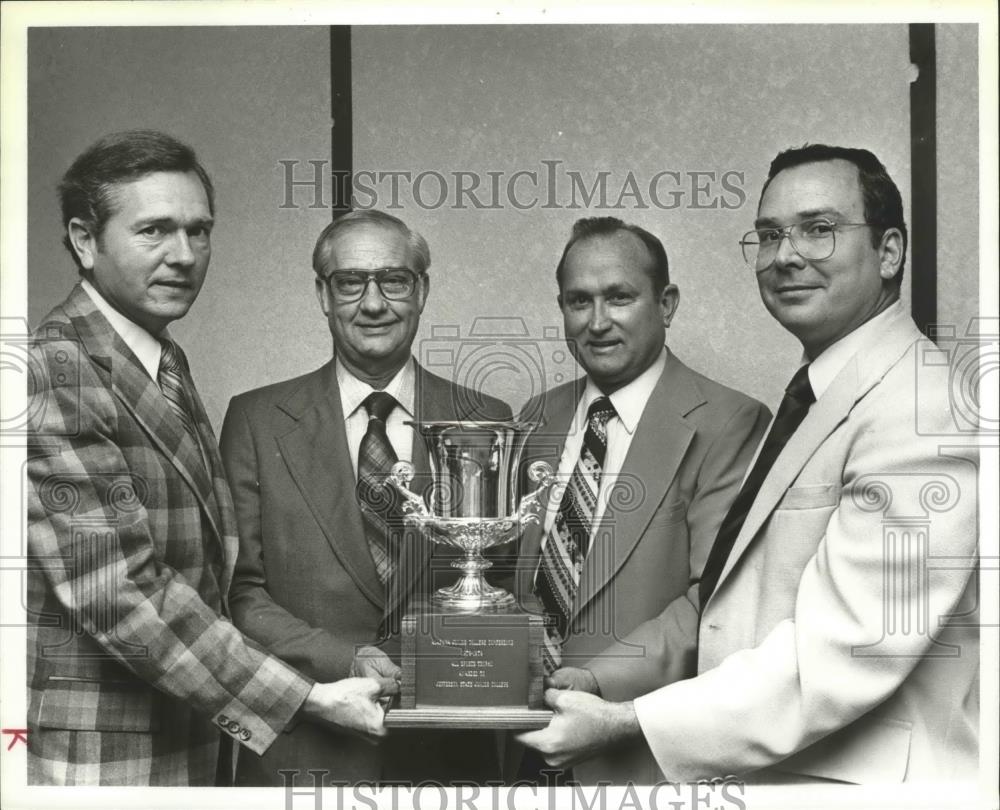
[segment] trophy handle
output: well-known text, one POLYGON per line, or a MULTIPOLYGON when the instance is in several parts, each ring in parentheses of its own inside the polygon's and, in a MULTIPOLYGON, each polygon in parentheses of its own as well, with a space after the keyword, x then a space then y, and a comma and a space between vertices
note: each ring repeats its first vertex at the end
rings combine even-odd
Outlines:
POLYGON ((431 513, 420 496, 411 491, 408 487, 414 476, 414 467, 410 462, 400 461, 393 465, 387 478, 387 482, 395 487, 404 498, 401 508, 404 515, 417 515, 423 517, 431 517, 431 513))
POLYGON ((518 520, 524 523, 535 523, 539 522, 540 502, 541 497, 556 479, 551 466, 547 461, 534 461, 528 469, 528 476, 529 480, 538 484, 536 488, 521 499, 517 516, 518 520))

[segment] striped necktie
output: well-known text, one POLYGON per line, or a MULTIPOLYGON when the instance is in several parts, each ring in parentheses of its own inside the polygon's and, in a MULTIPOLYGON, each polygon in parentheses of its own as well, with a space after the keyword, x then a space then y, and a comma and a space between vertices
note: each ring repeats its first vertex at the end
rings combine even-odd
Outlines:
POLYGON ((545 540, 537 573, 535 590, 551 620, 547 625, 543 657, 546 674, 550 674, 561 665, 561 647, 566 635, 584 562, 588 551, 607 448, 607 422, 617 414, 608 397, 599 397, 590 405, 587 415, 587 425, 579 458, 563 494, 554 523, 545 540))
POLYGON ((366 522, 366 534, 370 551, 379 577, 383 584, 388 583, 395 569, 395 562, 389 546, 388 512, 394 500, 394 494, 385 485, 385 479, 392 466, 398 459, 386 433, 386 420, 398 402, 391 395, 383 391, 375 391, 362 402, 369 416, 368 427, 359 447, 357 496, 366 522))
POLYGON ((185 431, 192 439, 207 470, 208 466, 192 414, 191 400, 185 379, 186 363, 180 348, 169 339, 161 339, 161 354, 157 377, 158 384, 171 409, 182 425, 185 431))

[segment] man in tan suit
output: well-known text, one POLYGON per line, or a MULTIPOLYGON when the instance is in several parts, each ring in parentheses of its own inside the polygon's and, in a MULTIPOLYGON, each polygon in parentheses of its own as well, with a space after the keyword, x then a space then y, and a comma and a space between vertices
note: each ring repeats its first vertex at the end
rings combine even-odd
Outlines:
MULTIPOLYGON (((679 302, 678 288, 670 283, 666 253, 658 238, 644 230, 609 217, 577 221, 556 272, 567 342, 587 376, 547 392, 524 407, 523 418, 541 422, 525 449, 525 463, 546 459, 568 485, 548 497, 544 522, 525 531, 520 552, 518 592, 535 592, 554 619, 545 657, 550 686, 588 691, 612 700, 628 700, 667 682, 694 675, 698 581, 711 545, 770 415, 761 403, 694 372, 663 344, 679 302), (670 650, 657 643, 612 646, 642 623, 653 619, 681 630, 670 650)), ((647 783, 663 778, 647 749, 641 743, 607 752, 575 767, 571 779, 590 784, 602 781, 647 783)), ((518 770, 521 778, 532 778, 530 757, 518 770)))
MULTIPOLYGON (((971 778, 978 764, 977 455, 970 441, 959 436, 951 413, 948 366, 934 346, 924 340, 898 299, 907 238, 899 192, 877 157, 865 150, 813 145, 781 153, 772 163, 754 229, 743 238, 744 256, 755 272, 766 309, 803 344, 804 357, 743 486, 723 524, 703 576, 697 677, 663 687, 629 703, 605 703, 589 695, 551 691, 546 697, 557 713, 549 728, 521 736, 556 764, 570 763, 607 747, 644 739, 669 781, 686 781, 735 775, 765 782, 824 780, 864 783, 971 778)), ((634 644, 663 633, 664 625, 649 623, 626 640, 634 644)))

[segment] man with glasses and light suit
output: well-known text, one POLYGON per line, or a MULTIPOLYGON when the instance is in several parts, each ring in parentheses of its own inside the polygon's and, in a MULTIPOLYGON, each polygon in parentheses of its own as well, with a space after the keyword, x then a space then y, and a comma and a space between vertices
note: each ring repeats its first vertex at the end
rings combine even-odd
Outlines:
MULTIPOLYGON (((508 419, 508 405, 429 374, 411 356, 411 347, 430 288, 430 252, 424 239, 395 217, 372 209, 345 214, 322 230, 313 253, 316 294, 333 338, 333 358, 317 371, 234 397, 224 421, 221 445, 237 511, 241 548, 230 597, 235 624, 277 656, 311 676, 326 679, 367 672, 394 676, 399 670, 389 657, 399 645, 369 646, 395 633, 402 608, 413 595, 427 592, 432 551, 425 539, 400 527, 393 496, 383 487, 385 475, 396 460, 412 461, 418 474, 429 469, 423 442, 405 422, 414 419, 508 419)), ((329 782, 486 780, 498 769, 491 735, 400 731, 378 748, 303 723, 274 744, 264 757, 241 756, 237 766, 238 785, 283 785, 282 769, 297 770, 308 784, 307 769, 325 771, 329 782)))
MULTIPOLYGON (((830 780, 855 784, 974 778, 978 763, 977 455, 970 438, 961 436, 951 413, 948 360, 922 336, 899 300, 907 238, 899 191, 878 159, 868 150, 812 145, 780 153, 771 165, 754 226, 741 243, 767 309, 804 347, 801 361, 745 480, 719 531, 702 578, 697 677, 662 687, 628 703, 607 703, 589 694, 551 691, 545 696, 557 714, 547 729, 521 736, 554 764, 566 765, 625 740, 645 740, 668 781, 740 777, 762 782, 830 780)), ((642 626, 626 641, 646 644, 661 625, 642 626)))

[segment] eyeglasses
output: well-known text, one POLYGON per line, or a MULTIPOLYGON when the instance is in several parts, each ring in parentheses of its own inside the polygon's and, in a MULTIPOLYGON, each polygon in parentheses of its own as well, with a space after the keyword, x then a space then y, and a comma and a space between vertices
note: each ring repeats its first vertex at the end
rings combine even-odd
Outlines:
POLYGON ((361 299, 366 295, 369 282, 374 281, 383 297, 388 300, 403 300, 408 298, 414 293, 419 277, 415 272, 405 267, 389 267, 371 271, 357 270, 335 270, 324 278, 337 302, 350 303, 361 299))
POLYGON ((836 234, 838 230, 857 227, 871 227, 871 223, 835 223, 823 218, 805 220, 783 228, 762 228, 747 232, 740 241, 744 260, 749 266, 757 271, 762 271, 771 266, 777 255, 782 238, 787 237, 792 248, 806 261, 821 261, 832 256, 836 248, 836 234))

